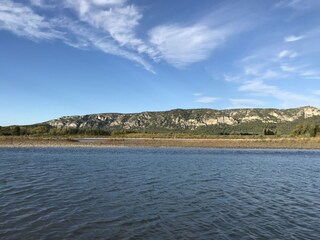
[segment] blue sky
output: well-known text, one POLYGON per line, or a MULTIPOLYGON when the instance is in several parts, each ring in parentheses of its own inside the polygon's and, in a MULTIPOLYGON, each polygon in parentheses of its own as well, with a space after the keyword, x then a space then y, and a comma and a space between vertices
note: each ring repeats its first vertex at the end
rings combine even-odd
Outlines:
POLYGON ((241 0, 237 1, 207 0, 186 0, 182 1, 160 0, 1 0, 0 8, 0 125, 27 124, 40 122, 66 115, 80 115, 92 113, 157 111, 179 108, 209 108, 218 109, 248 107, 288 108, 309 105, 320 107, 320 1, 316 0, 241 0))

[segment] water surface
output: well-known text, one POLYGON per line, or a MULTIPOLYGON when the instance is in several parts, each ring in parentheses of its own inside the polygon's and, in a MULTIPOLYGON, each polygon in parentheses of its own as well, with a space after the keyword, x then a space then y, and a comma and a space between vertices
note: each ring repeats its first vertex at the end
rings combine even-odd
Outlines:
POLYGON ((114 149, 80 148, 0 148, 0 239, 187 239, 191 238, 206 239, 320 239, 320 151, 275 150, 171 149, 134 149, 120 148, 114 149))

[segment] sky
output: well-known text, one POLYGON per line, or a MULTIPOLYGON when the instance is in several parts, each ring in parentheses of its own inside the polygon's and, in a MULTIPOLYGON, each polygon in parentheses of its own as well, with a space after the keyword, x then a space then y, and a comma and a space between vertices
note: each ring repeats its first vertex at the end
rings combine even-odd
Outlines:
POLYGON ((237 108, 290 108, 310 105, 320 108, 320 0, 184 0, 0 0, 0 126, 37 123, 64 116, 115 112, 128 113, 148 111, 160 111, 181 108, 185 109, 196 108, 224 109, 237 108))

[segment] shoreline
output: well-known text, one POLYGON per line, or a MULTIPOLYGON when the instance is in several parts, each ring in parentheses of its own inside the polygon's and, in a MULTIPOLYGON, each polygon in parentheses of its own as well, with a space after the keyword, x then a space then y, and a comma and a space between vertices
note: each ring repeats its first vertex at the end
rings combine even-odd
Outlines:
POLYGON ((291 137, 269 138, 221 138, 199 139, 195 139, 181 138, 177 139, 171 138, 55 138, 33 137, 0 137, 0 148, 37 147, 56 147, 60 148, 67 147, 88 147, 111 148, 119 147, 136 148, 219 148, 268 149, 320 149, 320 138, 297 138, 291 137))

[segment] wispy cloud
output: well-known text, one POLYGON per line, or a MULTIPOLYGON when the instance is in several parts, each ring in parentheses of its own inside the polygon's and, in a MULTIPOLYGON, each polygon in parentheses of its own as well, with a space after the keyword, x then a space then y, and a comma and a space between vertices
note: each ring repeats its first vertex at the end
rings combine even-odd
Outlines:
MULTIPOLYGON (((146 53, 152 56, 152 51, 147 48, 143 41, 135 37, 134 30, 137 25, 141 15, 137 8, 133 5, 126 5, 124 0, 78 0, 76 1, 66 0, 63 6, 54 6, 56 7, 69 8, 75 11, 78 15, 78 19, 67 17, 63 15, 52 18, 43 16, 35 12, 35 10, 28 6, 9 0, 5 2, 0 2, 0 29, 8 30, 20 36, 23 36, 36 41, 45 40, 61 40, 71 46, 79 48, 93 48, 98 49, 106 53, 124 57, 141 65, 147 70, 154 73, 152 66, 146 61, 141 53, 146 53)), ((36 0, 31 0, 32 5, 42 8, 49 6, 53 6, 54 2, 50 1, 36 0)))
POLYGON ((241 76, 237 75, 223 74, 222 78, 223 78, 224 81, 232 83, 231 82, 235 83, 240 82, 241 82, 242 79, 241 76))
POLYGON ((211 103, 220 99, 215 97, 209 96, 205 96, 203 93, 199 92, 195 92, 197 93, 193 93, 193 96, 197 98, 193 101, 199 103, 211 103))
POLYGON ((293 36, 284 37, 285 41, 278 41, 266 47, 262 47, 253 49, 252 53, 241 60, 238 64, 239 70, 234 74, 227 74, 225 80, 238 85, 238 89, 241 93, 244 99, 254 96, 265 97, 271 101, 275 101, 283 107, 291 107, 305 105, 314 105, 319 106, 320 99, 314 96, 303 93, 297 89, 289 91, 283 86, 290 84, 300 84, 299 81, 310 80, 316 80, 320 79, 320 72, 314 62, 308 58, 316 59, 314 52, 310 52, 305 41, 298 41, 305 38, 308 43, 315 48, 313 41, 317 38, 316 31, 314 30, 300 36, 293 36), (290 42, 296 42, 291 45, 290 42))
POLYGON ((41 7, 45 5, 44 0, 30 0, 30 3, 35 6, 40 6, 41 7))
POLYGON ((318 6, 320 5, 320 2, 317 0, 279 0, 275 5, 276 8, 289 8, 299 10, 308 10, 313 9, 318 6))
POLYGON ((195 102, 200 103, 211 103, 219 99, 219 98, 208 96, 200 96, 202 97, 198 97, 195 101, 195 102))
POLYGON ((278 1, 275 5, 275 7, 279 8, 290 7, 296 7, 300 5, 301 1, 302 0, 282 0, 278 1))
POLYGON ((273 94, 278 91, 277 87, 275 86, 265 84, 263 81, 245 81, 247 82, 243 83, 239 89, 241 91, 245 91, 258 93, 264 95, 268 95, 273 94))
POLYGON ((287 91, 276 86, 275 85, 267 84, 262 81, 257 80, 253 81, 247 81, 242 84, 239 88, 239 91, 252 93, 253 94, 259 96, 272 97, 277 99, 281 101, 281 105, 284 107, 295 107, 303 105, 312 105, 319 106, 320 102, 319 98, 312 97, 294 93, 287 91))
POLYGON ((306 65, 296 65, 282 64, 280 67, 282 70, 283 71, 300 78, 307 79, 320 79, 320 71, 312 69, 310 66, 306 65))
POLYGON ((60 30, 56 30, 54 26, 42 16, 37 14, 30 8, 21 4, 13 2, 9 0, 8 1, 0 2, 0 29, 8 30, 12 32, 17 35, 21 36, 26 37, 33 40, 44 40, 63 39, 64 35, 60 30))
POLYGON ((307 79, 313 79, 320 80, 320 72, 315 70, 301 70, 299 73, 301 77, 303 77, 307 79))
POLYGON ((218 7, 212 12, 197 21, 186 24, 182 23, 178 24, 176 23, 160 25, 155 27, 149 31, 149 40, 150 42, 158 52, 158 59, 163 60, 178 68, 182 68, 194 63, 208 59, 213 53, 216 50, 229 40, 232 37, 250 29, 254 25, 253 21, 249 21, 253 18, 252 10, 248 7, 244 7, 244 5, 229 2, 223 6, 218 7), (233 15, 229 15, 231 11, 233 15))
POLYGON ((278 58, 295 58, 297 56, 297 52, 288 50, 284 50, 282 51, 278 54, 278 58))
POLYGON ((56 1, 52 0, 29 0, 31 5, 37 7, 45 9, 48 8, 54 8, 55 4, 56 1))
POLYGON ((149 71, 155 73, 151 64, 138 54, 135 53, 122 48, 118 45, 109 37, 107 37, 102 33, 91 28, 88 28, 85 26, 80 25, 73 21, 69 19, 60 19, 54 24, 64 26, 68 29, 68 33, 69 33, 68 37, 64 42, 70 46, 82 49, 96 49, 101 51, 105 53, 123 57, 139 64, 149 71))
POLYGON ((217 29, 215 30, 203 25, 197 25, 184 27, 176 25, 165 25, 163 26, 159 26, 155 28, 149 33, 150 37, 150 41, 160 53, 160 58, 162 58, 171 64, 177 67, 183 67, 189 64, 196 62, 201 61, 209 57, 212 51, 220 45, 224 41, 226 34, 223 29, 217 29))
POLYGON ((24 3, 13 0, 0 1, 0 29, 4 29, 33 40, 61 40, 71 46, 79 48, 96 48, 106 53, 124 57, 141 65, 150 72, 154 71, 151 63, 156 63, 162 60, 176 67, 181 68, 193 63, 205 60, 229 37, 240 32, 243 28, 240 23, 239 19, 228 19, 227 15, 230 9, 228 6, 220 9, 214 24, 211 19, 204 18, 189 24, 174 23, 155 26, 147 32, 147 37, 139 37, 137 29, 143 16, 142 10, 134 4, 130 4, 128 0, 65 0, 61 1, 47 0, 30 0, 24 3))
POLYGON ((96 0, 92 1, 84 0, 79 1, 67 0, 67 5, 78 13, 80 19, 90 25, 95 29, 101 30, 103 32, 116 42, 120 47, 127 47, 139 53, 145 53, 152 57, 156 54, 153 48, 152 48, 141 39, 136 36, 135 32, 141 18, 142 18, 142 14, 135 5, 129 5, 123 0, 96 0))
POLYGON ((289 35, 291 36, 286 36, 284 39, 285 42, 293 42, 298 41, 305 38, 305 36, 301 35, 298 36, 294 35, 289 35))
POLYGON ((287 64, 283 64, 281 65, 280 66, 280 67, 282 71, 292 73, 296 71, 296 68, 292 67, 287 64))
POLYGON ((229 99, 232 105, 232 107, 239 108, 243 108, 263 106, 266 103, 262 101, 257 99, 229 99))
MULTIPOLYGON (((153 59, 156 53, 151 47, 141 39, 136 36, 135 31, 136 28, 139 24, 140 19, 142 18, 142 14, 135 5, 128 5, 125 0, 80 0, 76 1, 70 0, 66 0, 66 6, 74 10, 78 15, 80 20, 87 23, 91 32, 99 32, 100 36, 100 39, 95 38, 93 42, 94 46, 105 52, 121 56, 140 64, 147 70, 154 73, 154 71, 150 64, 145 60, 141 54, 146 54, 153 59)), ((90 38, 91 34, 89 34, 85 37, 90 38)))
MULTIPOLYGON (((268 51, 256 49, 252 55, 246 57, 241 61, 239 62, 240 72, 233 75, 227 75, 226 81, 232 82, 238 85, 238 90, 245 97, 242 99, 250 99, 251 96, 268 98, 270 102, 275 100, 283 107, 294 107, 304 105, 311 105, 320 106, 320 99, 314 96, 290 91, 278 86, 280 81, 294 81, 305 80, 320 79, 320 73, 316 68, 309 64, 301 64, 301 58, 305 57, 292 50, 285 50, 279 51, 279 49, 283 49, 286 43, 282 42, 274 46, 269 46, 268 51)), ((247 104, 235 101, 231 104, 242 106, 250 106, 249 101, 247 104)))

